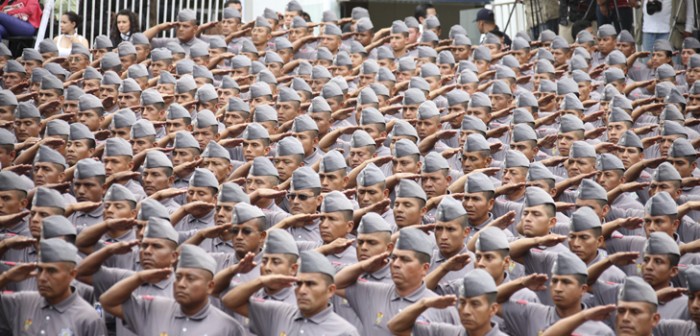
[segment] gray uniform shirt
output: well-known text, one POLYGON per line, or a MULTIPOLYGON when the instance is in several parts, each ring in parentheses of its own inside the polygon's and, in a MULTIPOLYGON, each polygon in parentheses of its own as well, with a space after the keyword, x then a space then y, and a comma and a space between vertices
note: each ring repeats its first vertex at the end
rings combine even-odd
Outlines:
POLYGON ((62 302, 56 305, 52 305, 36 292, 20 292, 22 293, 6 294, 0 295, 0 331, 5 332, 11 329, 12 335, 90 335, 94 336, 106 335, 106 328, 100 316, 91 305, 86 302, 75 292, 62 302))
POLYGON ((136 297, 132 295, 122 306, 125 320, 132 331, 139 335, 192 335, 203 336, 226 335, 235 336, 246 335, 243 327, 231 317, 209 304, 192 316, 185 315, 176 301, 172 299, 160 297, 136 297))
MULTIPOLYGON (((346 289, 346 298, 350 305, 355 311, 362 322, 364 329, 366 335, 391 335, 386 323, 403 309, 425 297, 433 297, 438 295, 427 289, 423 283, 412 293, 404 297, 399 295, 393 283, 388 284, 371 282, 361 279, 353 285, 346 289)), ((460 323, 459 317, 455 308, 451 307, 446 309, 427 309, 418 319, 419 321, 440 322, 456 325, 460 323)))
MULTIPOLYGON (((555 307, 523 301, 513 302, 509 301, 502 304, 503 317, 510 330, 512 330, 514 336, 536 336, 561 319, 557 312, 555 307)), ((613 331, 606 325, 599 321, 587 321, 575 329, 574 333, 581 335, 614 335, 613 331)))
MULTIPOLYGON (((459 326, 441 323, 433 323, 419 322, 414 325, 412 336, 440 336, 449 335, 468 336, 467 332, 461 325, 459 326)), ((483 336, 508 336, 508 334, 501 332, 497 323, 491 322, 492 329, 483 336)))
POLYGON ((249 315, 251 330, 259 335, 297 335, 302 336, 307 335, 320 336, 341 335, 346 336, 355 335, 359 335, 356 328, 339 316, 334 313, 331 305, 319 313, 309 318, 304 317, 296 306, 280 302, 263 300, 258 298, 252 298, 249 302, 249 315))
POLYGON ((700 336, 700 331, 694 321, 672 320, 661 320, 654 330, 654 335, 661 336, 700 336))

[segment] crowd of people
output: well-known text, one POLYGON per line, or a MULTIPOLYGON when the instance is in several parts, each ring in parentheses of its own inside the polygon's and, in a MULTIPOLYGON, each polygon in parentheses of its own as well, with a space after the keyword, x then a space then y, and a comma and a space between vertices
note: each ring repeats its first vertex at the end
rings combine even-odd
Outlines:
POLYGON ((677 51, 667 39, 654 40, 652 51, 638 51, 633 34, 608 24, 578 32, 573 44, 548 29, 533 37, 523 31, 509 38, 495 25, 493 11, 482 9, 475 23, 484 37, 473 42, 461 25, 450 26, 447 40, 434 8, 421 8, 422 15, 394 20, 389 27, 374 27, 370 11, 357 6, 347 18, 328 12, 313 22, 296 0, 289 1, 282 13, 267 9, 252 22, 242 22, 240 2, 233 0, 224 5, 221 22, 198 22, 195 10, 180 10, 176 22, 163 22, 139 33, 137 16, 128 11, 119 12, 111 36, 97 36, 89 47, 74 30, 81 17, 67 12, 60 25, 66 36, 41 41, 37 49, 26 49, 16 60, 1 43, 0 146, 0 334, 5 335, 516 335, 674 335, 700 335, 700 182, 700 41, 688 36, 677 51), (161 37, 174 29, 175 38, 161 37))

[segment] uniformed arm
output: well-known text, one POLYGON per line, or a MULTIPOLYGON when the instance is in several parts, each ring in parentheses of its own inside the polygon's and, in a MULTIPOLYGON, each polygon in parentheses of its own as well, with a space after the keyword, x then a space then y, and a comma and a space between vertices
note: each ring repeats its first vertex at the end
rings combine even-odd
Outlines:
POLYGON ((138 241, 121 242, 107 245, 103 248, 89 255, 79 263, 76 269, 77 274, 76 279, 88 285, 92 285, 92 275, 99 271, 105 261, 114 255, 127 253, 131 251, 132 247, 138 245, 138 241))
POLYGON ((579 311, 580 312, 558 321, 545 330, 541 335, 544 336, 550 336, 571 335, 576 328, 588 321, 601 321, 607 319, 610 314, 617 309, 615 305, 605 305, 579 311))
POLYGON ((511 259, 519 263, 524 264, 525 257, 529 252, 531 248, 538 246, 553 246, 566 240, 566 236, 559 235, 555 234, 549 234, 542 237, 523 238, 513 241, 509 246, 511 259))
POLYGON ((338 128, 328 133, 319 140, 318 148, 325 152, 326 152, 336 143, 338 138, 344 134, 351 134, 355 131, 362 128, 355 126, 344 127, 338 128))
MULTIPOLYGON (((14 266, 5 272, 0 275, 0 289, 4 288, 4 287, 10 283, 20 282, 29 278, 32 276, 32 272, 37 268, 37 263, 26 263, 24 264, 19 264, 14 266)), ((2 292, 0 290, 0 295, 2 292)))
POLYGON ((624 174, 625 181, 636 181, 644 170, 644 169, 649 168, 653 168, 660 164, 668 159, 665 157, 658 157, 660 158, 646 159, 641 161, 634 164, 627 169, 624 174))
POLYGON ((389 162, 391 162, 392 158, 391 156, 382 156, 380 157, 376 157, 369 160, 365 161, 355 168, 353 169, 347 174, 348 180, 345 187, 347 189, 356 187, 357 177, 364 169, 369 163, 373 163, 378 166, 381 166, 389 162))
POLYGON ((185 244, 189 244, 198 246, 206 239, 213 239, 218 237, 226 231, 231 229, 234 225, 230 223, 229 224, 217 225, 194 231, 196 232, 189 238, 182 243, 185 244))
POLYGON ((195 201, 193 202, 187 203, 178 208, 170 217, 170 221, 174 226, 189 214, 196 213, 206 213, 214 209, 215 205, 213 204, 202 201, 195 201))
POLYGON ((157 36, 159 33, 163 31, 177 26, 179 22, 165 22, 152 27, 142 33, 150 40, 157 36))
POLYGON ((450 272, 454 271, 458 271, 462 269, 468 265, 471 261, 470 254, 466 253, 458 254, 449 258, 446 262, 439 264, 433 271, 426 275, 424 281, 427 289, 435 290, 443 277, 447 275, 450 272))
MULTIPOLYGON (((536 274, 536 273, 521 277, 515 280, 507 282, 498 286, 497 302, 501 304, 509 300, 512 295, 521 289, 528 288, 534 291, 539 291, 547 289, 545 284, 548 278, 546 274, 536 274)), ((499 305, 498 315, 502 317, 502 306, 499 305)))
POLYGON ((427 155, 434 147, 437 142, 441 139, 448 139, 456 135, 456 130, 441 130, 437 132, 428 136, 420 141, 418 145, 419 150, 422 155, 427 155))
POLYGON ((8 250, 13 249, 22 249, 36 244, 37 240, 33 238, 19 235, 14 236, 0 240, 0 260, 8 250))
POLYGON ((172 274, 172 268, 162 268, 160 269, 155 269, 145 270, 135 273, 128 277, 118 282, 100 296, 100 302, 104 309, 111 314, 124 320, 123 304, 132 297, 132 292, 145 283, 150 283, 154 284, 166 279, 172 274))
POLYGON ((335 279, 336 289, 344 289, 354 284, 363 273, 372 273, 379 270, 388 264, 389 252, 385 252, 362 261, 348 266, 344 268, 336 274, 335 279))
POLYGON ((571 187, 580 184, 582 179, 590 177, 598 173, 599 172, 595 171, 590 173, 577 175, 578 176, 567 178, 556 184, 555 189, 555 194, 551 197, 555 200, 558 200, 560 195, 565 191, 571 187))
POLYGON ((236 274, 243 273, 247 273, 255 267, 256 263, 254 262, 255 254, 249 251, 238 263, 225 268, 218 272, 214 277, 214 288, 211 295, 214 296, 218 296, 228 288, 233 278, 236 274))
POLYGON ((411 335, 416 319, 429 308, 443 309, 455 306, 457 299, 455 295, 449 295, 447 296, 442 296, 428 297, 421 299, 417 302, 412 304, 405 308, 396 315, 388 322, 387 327, 394 335, 407 336, 411 335))
POLYGON ((634 263, 635 259, 639 257, 639 252, 620 252, 607 256, 607 257, 588 267, 588 284, 590 289, 596 284, 598 279, 602 273, 610 267, 614 265, 619 267, 627 265, 634 263))
POLYGON ((121 219, 109 219, 105 221, 85 228, 77 236, 75 244, 80 252, 86 255, 93 253, 95 246, 101 238, 104 235, 110 231, 122 231, 131 229, 137 223, 135 219, 119 218, 121 219))
POLYGON ((602 224, 602 229, 601 233, 604 238, 607 239, 612 235, 612 233, 622 227, 630 229, 635 229, 640 227, 643 222, 643 219, 639 217, 623 217, 602 224))
POLYGON ((255 293, 264 287, 268 287, 272 286, 279 287, 284 286, 289 287, 299 279, 295 277, 276 274, 266 275, 245 283, 240 284, 234 288, 222 298, 223 305, 241 315, 247 317, 249 316, 249 300, 255 293))

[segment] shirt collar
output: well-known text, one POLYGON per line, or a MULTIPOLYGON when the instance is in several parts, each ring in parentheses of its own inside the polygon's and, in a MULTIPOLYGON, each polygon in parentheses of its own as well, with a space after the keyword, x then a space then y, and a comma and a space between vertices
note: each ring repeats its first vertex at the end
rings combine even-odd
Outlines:
POLYGON ((390 277, 390 267, 391 266, 387 265, 381 269, 373 273, 366 273, 361 276, 364 279, 370 279, 373 281, 379 282, 390 277))
POLYGON ((398 293, 394 284, 392 287, 393 287, 391 301, 397 301, 401 300, 406 301, 411 303, 415 303, 416 302, 423 297, 426 290, 425 283, 421 281, 421 284, 415 291, 408 295, 404 297, 401 297, 398 293))
POLYGON ((104 208, 102 204, 101 205, 97 207, 97 208, 90 212, 80 212, 79 216, 86 216, 94 218, 103 218, 104 208))
POLYGON ((178 308, 174 314, 175 319, 180 319, 187 318, 191 320, 200 321, 205 319, 208 315, 210 311, 210 304, 208 300, 207 303, 200 311, 191 316, 188 316, 182 312, 181 307, 178 303, 178 308))
POLYGON ((276 293, 271 295, 267 293, 267 292, 264 288, 262 291, 262 296, 265 300, 270 299, 274 301, 283 302, 292 295, 294 295, 293 287, 286 287, 276 293))
POLYGON ((315 315, 308 318, 304 317, 298 309, 297 310, 294 317, 294 321, 302 320, 311 322, 315 324, 319 325, 325 321, 333 312, 333 307, 330 303, 325 309, 315 315))
POLYGON ((215 210, 212 210, 209 212, 204 216, 200 218, 197 218, 191 215, 189 215, 190 219, 189 218, 189 223, 196 222, 205 223, 205 224, 214 222, 213 221, 213 219, 215 214, 215 210))
POLYGON ((74 286, 71 286, 71 290, 72 292, 70 296, 61 302, 55 305, 52 305, 42 298, 42 304, 41 308, 44 309, 51 308, 55 310, 60 313, 64 313, 73 303, 77 299, 78 295, 74 286))

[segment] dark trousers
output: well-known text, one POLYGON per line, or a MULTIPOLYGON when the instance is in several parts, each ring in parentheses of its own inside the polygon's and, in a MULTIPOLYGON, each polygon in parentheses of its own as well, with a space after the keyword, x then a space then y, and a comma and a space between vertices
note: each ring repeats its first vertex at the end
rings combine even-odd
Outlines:
MULTIPOLYGON (((608 16, 603 16, 601 12, 599 7, 596 3, 596 15, 598 26, 605 24, 612 24, 618 32, 622 29, 626 30, 633 34, 634 34, 633 25, 633 9, 629 7, 622 7, 618 9, 620 18, 617 17, 617 13, 614 6, 611 8, 609 10, 608 16)), ((610 0, 613 1, 617 0, 610 0)))

